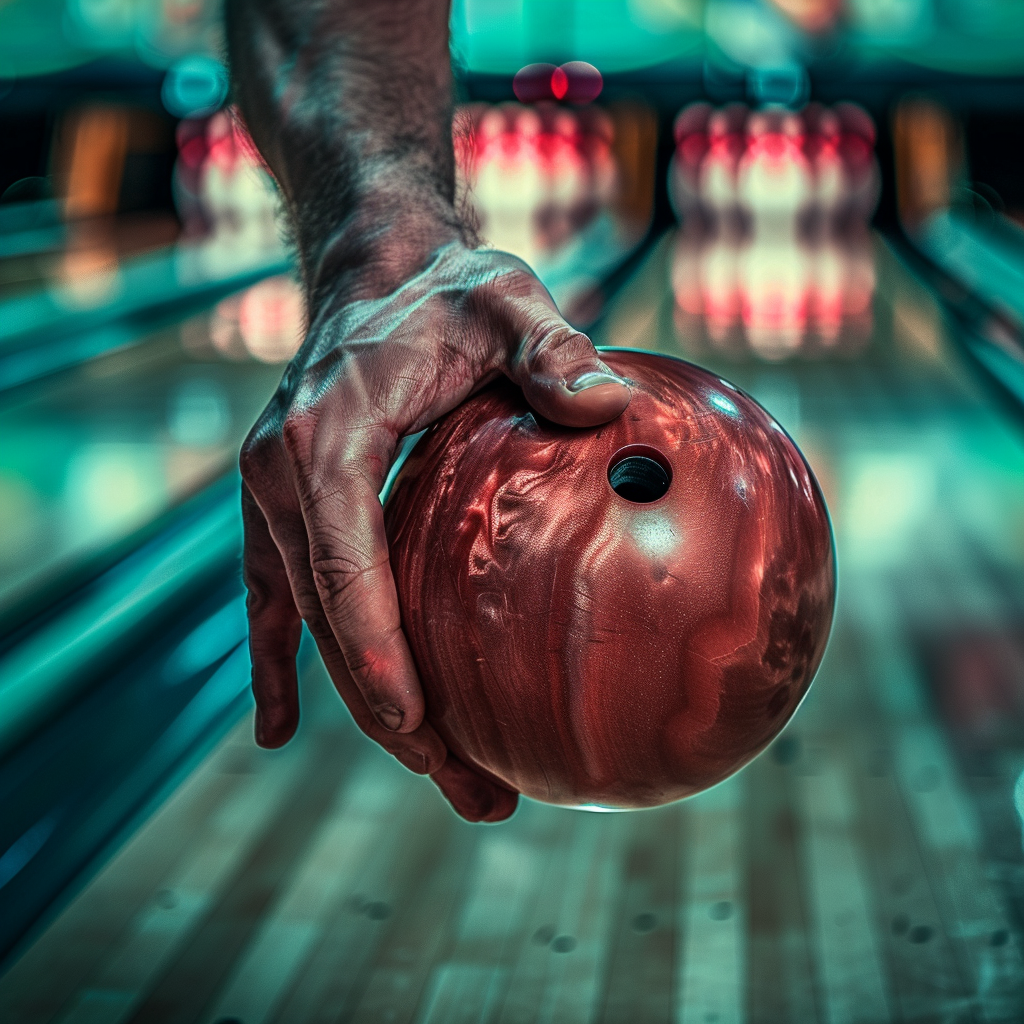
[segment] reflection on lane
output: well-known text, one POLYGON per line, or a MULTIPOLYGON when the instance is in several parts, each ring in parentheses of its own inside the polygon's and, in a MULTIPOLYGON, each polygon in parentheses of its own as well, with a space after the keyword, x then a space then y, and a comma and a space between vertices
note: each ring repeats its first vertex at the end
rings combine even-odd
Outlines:
POLYGON ((282 364, 295 352, 303 332, 303 307, 298 285, 288 278, 271 278, 219 303, 213 310, 152 336, 146 343, 88 363, 41 384, 9 394, 0 407, 0 432, 6 441, 0 449, 0 621, 40 588, 73 574, 92 557, 120 543, 233 465, 241 441, 279 381, 282 364))
POLYGON ((872 300, 875 286, 872 244, 867 232, 830 239, 803 239, 784 228, 753 233, 750 237, 723 235, 707 238, 679 233, 675 245, 672 274, 678 331, 682 334, 702 334, 716 348, 724 351, 750 349, 760 357, 771 360, 786 358, 799 350, 825 349, 854 354, 870 341, 872 330, 872 300))

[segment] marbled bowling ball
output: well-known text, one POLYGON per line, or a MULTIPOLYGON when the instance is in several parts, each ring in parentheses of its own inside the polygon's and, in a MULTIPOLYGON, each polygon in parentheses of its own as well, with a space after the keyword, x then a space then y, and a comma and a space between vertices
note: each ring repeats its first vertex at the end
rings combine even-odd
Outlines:
POLYGON ((424 686, 428 718, 458 758, 512 790, 555 804, 633 808, 657 805, 697 793, 729 776, 766 747, 794 713, 821 662, 833 615, 836 573, 829 517, 818 484, 794 442, 755 400, 711 373, 683 361, 641 352, 609 351, 603 358, 632 384, 632 402, 619 419, 594 429, 566 429, 539 418, 510 383, 494 383, 438 422, 420 440, 399 473, 386 503, 385 517, 403 621, 424 686))

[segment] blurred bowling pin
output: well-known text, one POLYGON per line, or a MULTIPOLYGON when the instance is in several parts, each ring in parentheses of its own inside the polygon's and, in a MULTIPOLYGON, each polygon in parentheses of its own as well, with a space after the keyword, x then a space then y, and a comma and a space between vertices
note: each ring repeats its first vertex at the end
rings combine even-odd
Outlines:
POLYGON ((211 227, 216 255, 212 248, 208 257, 213 260, 230 259, 244 263, 257 254, 276 250, 282 245, 276 222, 277 202, 275 186, 253 146, 229 112, 221 111, 212 117, 207 126, 207 154, 199 174, 199 199, 211 227))
POLYGON ((740 282, 741 314, 748 341, 752 349, 766 359, 783 358, 801 348, 807 325, 811 262, 803 248, 794 235, 759 231, 739 255, 738 268, 740 282))
POLYGON ((726 347, 731 332, 738 322, 741 310, 737 241, 729 232, 719 232, 713 240, 702 247, 700 265, 701 295, 708 337, 719 348, 726 347))
POLYGON ((813 179, 813 206, 826 225, 833 224, 841 214, 846 198, 846 181, 844 167, 839 151, 841 135, 839 120, 835 113, 819 104, 809 104, 802 114, 805 131, 804 150, 810 165, 813 179))
POLYGON ((613 153, 614 135, 614 124, 609 115, 598 107, 590 106, 581 109, 578 115, 581 135, 581 147, 588 180, 587 195, 600 211, 609 209, 615 199, 618 175, 613 153))
POLYGON ((529 108, 508 105, 488 111, 481 120, 475 190, 482 216, 482 231, 488 241, 497 248, 514 253, 528 262, 534 261, 538 253, 532 215, 545 193, 538 147, 541 119, 529 108))
POLYGON ((752 115, 748 122, 746 151, 738 164, 737 187, 738 200, 755 222, 757 231, 769 230, 795 234, 798 218, 814 200, 814 187, 810 167, 803 151, 803 133, 799 118, 791 113, 761 111, 752 115))
POLYGON ((833 347, 839 339, 844 320, 844 288, 847 275, 846 254, 843 248, 830 239, 824 239, 814 248, 809 263, 808 321, 823 347, 833 347))
POLYGON ((670 199, 677 215, 682 221, 697 212, 700 202, 700 176, 702 163, 708 151, 708 122, 713 111, 709 103, 692 103, 677 115, 674 126, 675 150, 671 165, 669 181, 670 199))
POLYGON ((708 119, 707 134, 707 150, 701 163, 699 179, 700 204, 720 222, 727 221, 735 212, 737 205, 737 169, 743 146, 743 128, 747 113, 746 108, 739 104, 732 104, 713 113, 708 119))
POLYGON ((698 239, 680 233, 676 233, 671 270, 671 284, 677 308, 690 317, 700 317, 705 312, 701 286, 701 272, 703 260, 703 249, 698 239))
POLYGON ((583 160, 579 128, 575 115, 567 110, 556 108, 552 113, 550 130, 544 134, 546 145, 542 151, 543 161, 544 194, 541 206, 533 211, 536 226, 543 229, 538 233, 544 250, 550 252, 558 249, 567 243, 586 218, 587 212, 587 175, 583 160))
POLYGON ((862 223, 869 221, 877 205, 880 193, 880 173, 874 153, 875 137, 874 123, 869 114, 860 107, 851 103, 840 103, 833 108, 840 124, 841 134, 839 150, 843 164, 846 181, 846 205, 849 216, 862 223))

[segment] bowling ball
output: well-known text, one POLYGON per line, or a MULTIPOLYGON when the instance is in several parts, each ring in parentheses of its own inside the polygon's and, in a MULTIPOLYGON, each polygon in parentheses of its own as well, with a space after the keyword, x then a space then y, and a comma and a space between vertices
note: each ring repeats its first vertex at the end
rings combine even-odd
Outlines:
POLYGON ((385 520, 403 622, 425 691, 428 718, 458 759, 509 789, 554 804, 622 808, 654 806, 694 794, 728 777, 766 747, 795 712, 824 654, 834 608, 836 568, 829 517, 817 482, 794 442, 756 401, 721 378, 684 361, 636 351, 604 352, 606 363, 631 383, 632 402, 618 420, 581 430, 552 424, 531 411, 518 389, 505 382, 490 385, 428 429, 398 473, 385 505, 385 520))

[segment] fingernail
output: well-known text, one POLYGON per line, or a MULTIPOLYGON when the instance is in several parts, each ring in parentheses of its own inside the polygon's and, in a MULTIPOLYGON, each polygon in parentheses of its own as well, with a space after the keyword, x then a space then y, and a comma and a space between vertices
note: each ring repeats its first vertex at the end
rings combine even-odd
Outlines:
POLYGON ((626 381, 616 375, 601 371, 587 371, 566 386, 571 393, 577 393, 600 385, 613 384, 627 386, 626 381))
POLYGON ((379 720, 386 728, 392 731, 397 731, 401 726, 404 719, 404 715, 402 711, 393 705, 388 705, 377 709, 376 713, 379 720))

